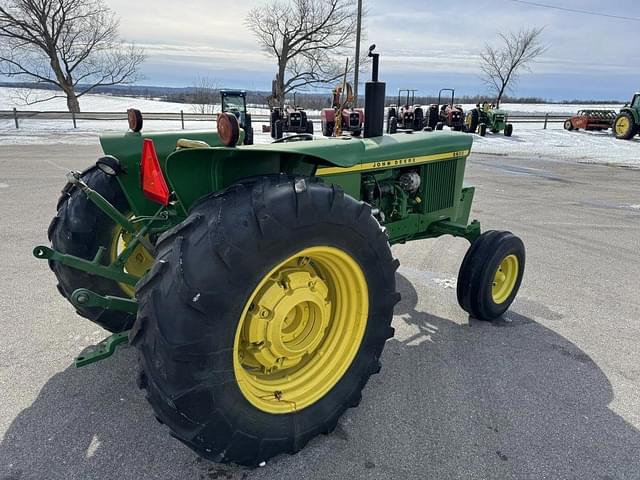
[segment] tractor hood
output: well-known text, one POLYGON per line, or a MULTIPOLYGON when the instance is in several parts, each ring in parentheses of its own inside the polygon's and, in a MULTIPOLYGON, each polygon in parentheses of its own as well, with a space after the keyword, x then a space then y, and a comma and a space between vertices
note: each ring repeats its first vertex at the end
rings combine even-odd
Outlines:
POLYGON ((451 152, 461 152, 459 156, 465 156, 469 154, 473 140, 471 136, 455 132, 417 132, 413 133, 401 133, 371 138, 360 138, 354 137, 334 138, 323 140, 244 146, 235 148, 239 155, 253 157, 264 155, 280 154, 286 156, 303 156, 305 160, 322 165, 348 168, 365 163, 387 161, 422 156, 434 155, 451 152))

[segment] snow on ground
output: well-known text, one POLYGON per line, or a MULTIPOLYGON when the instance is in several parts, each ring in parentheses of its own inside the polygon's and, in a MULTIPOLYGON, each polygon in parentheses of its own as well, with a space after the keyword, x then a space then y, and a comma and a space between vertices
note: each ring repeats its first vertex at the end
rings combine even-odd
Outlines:
POLYGON ((504 155, 555 160, 564 160, 582 163, 595 163, 640 168, 640 137, 636 136, 633 140, 628 141, 618 140, 609 132, 564 131, 562 124, 549 124, 548 129, 544 130, 541 124, 521 124, 515 123, 513 137, 506 137, 502 134, 495 134, 487 133, 486 137, 474 136, 474 142, 472 150, 475 153, 504 155))
MULTIPOLYGON (((513 138, 489 134, 484 138, 474 135, 474 146, 472 150, 476 153, 534 157, 586 163, 598 163, 627 166, 640 168, 640 137, 630 141, 615 140, 610 132, 568 132, 563 130, 561 123, 550 123, 548 129, 544 130, 541 123, 515 123, 513 138)), ((71 120, 20 119, 20 129, 16 130, 13 119, 0 119, 0 145, 45 144, 59 143, 72 144, 95 144, 99 134, 106 132, 124 132, 127 128, 126 121, 78 120, 78 128, 73 130, 71 120)), ((132 106, 144 112, 192 112, 190 105, 139 98, 89 94, 81 98, 82 109, 86 112, 123 112, 132 106)), ((620 109, 617 105, 504 104, 502 108, 512 113, 545 113, 569 115, 583 108, 620 109)), ((23 111, 66 111, 66 101, 61 98, 29 106, 19 105, 14 89, 0 88, 0 110, 10 110, 14 106, 23 111)), ((181 129, 180 121, 145 121, 145 131, 181 129)), ((203 130, 216 129, 213 121, 185 121, 185 130, 203 130)), ((256 122, 254 126, 256 143, 267 143, 271 141, 269 134, 262 134, 262 123, 256 122)), ((252 114, 267 115, 269 110, 262 108, 250 108, 252 114)), ((465 109, 473 107, 465 104, 465 109)))

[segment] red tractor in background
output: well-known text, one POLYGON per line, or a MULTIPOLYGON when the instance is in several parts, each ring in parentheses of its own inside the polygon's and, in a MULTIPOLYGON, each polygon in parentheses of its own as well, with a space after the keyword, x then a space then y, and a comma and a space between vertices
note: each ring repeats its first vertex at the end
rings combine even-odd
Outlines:
POLYGON ((442 130, 445 125, 456 131, 462 131, 463 129, 465 117, 463 107, 455 104, 455 90, 453 89, 446 88, 439 91, 438 102, 436 105, 431 105, 429 109, 429 127, 436 130, 442 130), (451 92, 451 102, 443 104, 442 101, 442 96, 443 92, 451 92))
POLYGON ((387 114, 387 133, 396 133, 398 129, 418 131, 425 127, 424 115, 424 111, 422 107, 415 104, 415 89, 402 89, 398 91, 398 99, 396 104, 389 107, 387 114))
POLYGON ((364 110, 361 108, 353 108, 353 90, 351 84, 345 82, 344 86, 337 86, 332 92, 332 107, 321 110, 321 116, 322 134, 327 137, 337 136, 341 136, 343 132, 350 132, 355 136, 360 136, 363 130, 364 118, 364 110), (346 92, 346 98, 342 99, 346 92))

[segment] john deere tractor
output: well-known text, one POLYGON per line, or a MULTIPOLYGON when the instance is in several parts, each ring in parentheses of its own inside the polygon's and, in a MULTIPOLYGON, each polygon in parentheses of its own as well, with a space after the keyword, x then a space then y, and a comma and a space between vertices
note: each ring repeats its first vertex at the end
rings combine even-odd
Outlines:
POLYGON ((503 131, 506 137, 511 137, 513 133, 513 124, 508 123, 508 112, 497 108, 485 101, 481 106, 478 102, 475 108, 467 112, 465 119, 465 125, 464 130, 470 133, 477 133, 484 137, 488 129, 493 134, 503 131))
POLYGON ((253 129, 251 121, 251 115, 247 112, 246 97, 246 92, 241 90, 220 90, 222 112, 226 112, 234 114, 238 118, 239 126, 245 131, 244 140, 244 144, 249 145, 253 144, 253 129))
POLYGON ((640 133, 640 93, 636 93, 632 99, 631 103, 625 106, 616 117, 613 124, 613 131, 617 139, 631 140, 635 135, 640 133))
POLYGON ((490 321, 500 317, 512 303, 520 286, 526 262, 522 240, 507 231, 481 231, 478 221, 468 222, 475 188, 462 182, 473 137, 452 132, 383 135, 385 84, 378 81, 378 55, 371 46, 373 79, 365 85, 367 119, 362 136, 312 140, 305 133, 266 145, 241 146, 244 134, 234 114, 220 113, 216 131, 142 133, 142 115, 132 110, 129 133, 100 137, 104 155, 82 172, 70 171, 47 234, 52 245, 35 247, 34 256, 47 261, 57 279, 57 288, 79 314, 114 333, 103 342, 82 352, 75 361, 79 367, 109 357, 120 343, 127 342, 137 349, 140 371, 138 380, 158 419, 181 441, 207 459, 255 466, 278 454, 297 451, 318 434, 331 432, 346 409, 357 406, 370 375, 378 373, 384 344, 394 333, 391 323, 395 304, 400 300, 394 273, 399 266, 390 245, 448 235, 467 239, 471 245, 462 261, 457 286, 458 302, 473 318, 490 321))

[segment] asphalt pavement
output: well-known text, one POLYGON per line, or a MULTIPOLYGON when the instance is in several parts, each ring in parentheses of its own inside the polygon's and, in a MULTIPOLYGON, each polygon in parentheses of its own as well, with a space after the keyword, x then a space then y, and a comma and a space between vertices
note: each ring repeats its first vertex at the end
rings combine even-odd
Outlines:
POLYGON ((127 347, 106 361, 76 370, 72 359, 82 348, 103 338, 107 333, 77 315, 56 290, 54 276, 45 263, 30 254, 36 244, 46 244, 46 231, 67 169, 83 169, 98 157, 99 146, 54 145, 0 146, 0 480, 83 479, 501 479, 640 479, 640 171, 587 164, 553 162, 538 158, 472 155, 466 180, 477 187, 473 213, 487 229, 509 229, 523 238, 527 249, 525 278, 518 298, 504 319, 493 324, 470 320, 456 303, 455 278, 467 246, 464 240, 447 237, 392 247, 402 265, 396 278, 403 298, 394 315, 395 337, 388 342, 382 360, 383 370, 367 384, 360 407, 346 412, 333 434, 316 438, 300 454, 279 456, 257 470, 205 462, 172 437, 156 420, 135 382, 136 354, 127 347))

